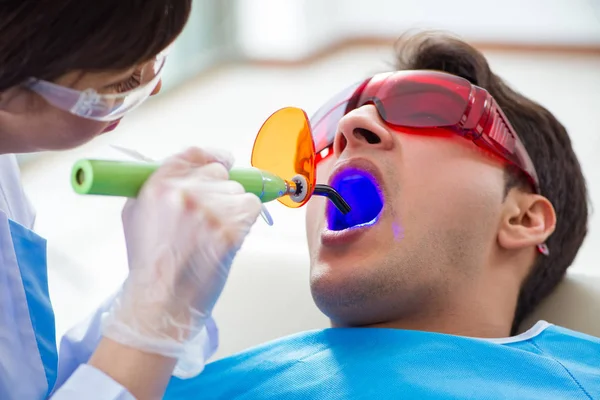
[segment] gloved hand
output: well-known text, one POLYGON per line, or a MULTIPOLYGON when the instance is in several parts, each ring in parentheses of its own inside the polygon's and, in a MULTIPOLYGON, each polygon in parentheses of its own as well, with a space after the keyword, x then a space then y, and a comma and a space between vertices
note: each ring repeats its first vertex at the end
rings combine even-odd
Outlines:
POLYGON ((179 359, 179 366, 183 374, 193 375, 202 371, 204 360, 193 371, 196 354, 186 352, 186 346, 199 336, 226 282, 232 261, 261 210, 261 202, 255 194, 246 193, 238 182, 228 180, 228 173, 234 158, 228 153, 213 152, 192 148, 184 153, 166 160, 144 185, 137 198, 129 200, 125 205, 122 216, 129 263, 129 275, 103 323, 103 335, 115 341, 145 351, 179 359))

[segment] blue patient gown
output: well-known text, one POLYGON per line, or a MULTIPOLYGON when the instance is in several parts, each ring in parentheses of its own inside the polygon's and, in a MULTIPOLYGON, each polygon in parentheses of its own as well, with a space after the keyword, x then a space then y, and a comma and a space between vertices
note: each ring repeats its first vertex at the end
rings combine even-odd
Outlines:
POLYGON ((335 328, 303 333, 281 339, 207 365, 205 371, 196 378, 186 381, 172 380, 164 399, 318 399, 322 400, 335 399, 537 399, 541 400, 574 399, 600 399, 600 339, 572 331, 540 321, 529 331, 516 337, 488 340, 425 332, 374 328, 335 328))
MULTIPOLYGON (((15 157, 11 155, 0 155, 0 400, 30 400, 45 399, 52 395, 52 400, 130 400, 134 398, 126 389, 100 371, 86 364, 100 339, 100 323, 103 313, 111 306, 112 296, 87 319, 72 329, 62 338, 60 352, 57 352, 54 314, 48 290, 46 255, 46 241, 32 230, 34 222, 34 213, 26 198, 21 186, 18 168, 15 157)), ((218 344, 218 333, 214 321, 209 320, 198 342, 203 347, 201 352, 206 360, 214 353, 218 344)))

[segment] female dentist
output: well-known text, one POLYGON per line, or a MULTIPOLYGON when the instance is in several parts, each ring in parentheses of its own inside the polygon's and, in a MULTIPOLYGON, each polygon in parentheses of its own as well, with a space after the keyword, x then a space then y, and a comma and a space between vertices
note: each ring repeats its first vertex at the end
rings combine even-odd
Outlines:
POLYGON ((149 0, 139 1, 105 0, 91 3, 78 0, 56 0, 49 2, 26 0, 7 0, 0 9, 0 399, 160 399, 171 376, 193 376, 202 370, 204 361, 217 349, 217 331, 209 315, 223 288, 233 258, 259 214, 261 204, 256 196, 244 193, 242 186, 227 179, 232 160, 229 155, 192 148, 167 160, 144 186, 137 199, 126 202, 122 217, 128 255, 129 274, 121 289, 84 324, 74 329, 62 339, 60 356, 55 341, 54 316, 48 293, 45 240, 33 232, 34 214, 23 192, 14 153, 72 148, 116 127, 122 117, 160 89, 160 74, 165 61, 164 49, 175 40, 187 22, 192 0, 149 0))

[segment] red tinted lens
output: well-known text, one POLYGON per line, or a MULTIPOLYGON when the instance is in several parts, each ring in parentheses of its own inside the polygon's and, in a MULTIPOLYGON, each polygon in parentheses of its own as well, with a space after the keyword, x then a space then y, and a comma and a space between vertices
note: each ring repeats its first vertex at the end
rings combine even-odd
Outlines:
POLYGON ((316 152, 319 153, 333 143, 337 129, 338 124, 340 120, 345 114, 347 103, 339 104, 335 108, 316 124, 312 126, 316 152))
POLYGON ((313 115, 310 120, 316 152, 318 153, 330 145, 333 141, 337 130, 337 126, 339 121, 347 111, 348 103, 356 91, 366 81, 361 81, 347 88, 332 98, 313 115))
POLYGON ((375 76, 369 83, 362 94, 356 107, 369 103, 374 103, 383 119, 388 123, 393 125, 416 128, 424 128, 447 127, 458 124, 468 107, 471 90, 471 84, 464 79, 448 74, 430 71, 406 71, 375 76))

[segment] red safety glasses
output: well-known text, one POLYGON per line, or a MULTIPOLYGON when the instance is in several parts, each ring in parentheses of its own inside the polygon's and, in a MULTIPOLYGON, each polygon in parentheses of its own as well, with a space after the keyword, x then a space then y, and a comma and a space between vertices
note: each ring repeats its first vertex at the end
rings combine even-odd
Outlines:
MULTIPOLYGON (((540 194, 539 181, 532 161, 515 131, 497 103, 487 91, 460 77, 439 71, 418 70, 416 71, 402 71, 379 74, 351 86, 333 98, 316 112, 310 120, 315 144, 317 163, 332 153, 332 146, 340 119, 349 112, 366 104, 373 104, 384 122, 393 127, 417 129, 422 128, 441 128, 452 131, 496 155, 520 169, 528 179, 535 193, 540 194)), ((544 243, 537 247, 542 254, 549 255, 549 250, 544 243)), ((426 134, 428 129, 423 129, 422 133, 426 134)))

